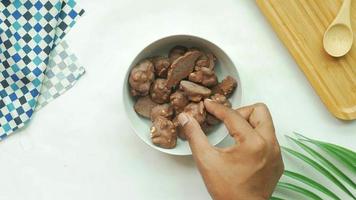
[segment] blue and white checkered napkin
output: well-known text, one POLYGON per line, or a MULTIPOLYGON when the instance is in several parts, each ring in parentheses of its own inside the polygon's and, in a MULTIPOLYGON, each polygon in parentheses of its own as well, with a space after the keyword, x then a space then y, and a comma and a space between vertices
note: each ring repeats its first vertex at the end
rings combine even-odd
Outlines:
POLYGON ((77 59, 73 54, 69 52, 67 43, 62 40, 68 31, 73 27, 77 20, 85 11, 79 8, 74 0, 1 0, 0 3, 0 140, 22 127, 30 120, 35 110, 38 110, 49 102, 63 93, 74 85, 84 72, 84 68, 77 63, 77 59))

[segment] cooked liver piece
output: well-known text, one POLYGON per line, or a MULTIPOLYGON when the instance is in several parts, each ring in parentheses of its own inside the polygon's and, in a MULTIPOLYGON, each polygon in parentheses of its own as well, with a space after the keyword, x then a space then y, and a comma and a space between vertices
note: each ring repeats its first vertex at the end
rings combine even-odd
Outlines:
POLYGON ((150 93, 151 99, 155 102, 161 104, 170 102, 169 101, 169 100, 171 92, 171 88, 167 87, 167 80, 165 79, 156 79, 153 83, 151 87, 150 93))
POLYGON ((227 107, 231 108, 232 106, 230 102, 227 97, 221 94, 215 94, 211 96, 211 100, 212 100, 227 107))
POLYGON ((229 76, 227 76, 224 80, 212 89, 213 92, 211 93, 216 94, 218 93, 223 95, 227 97, 228 97, 233 93, 237 86, 237 82, 233 77, 229 76))
POLYGON ((177 90, 179 91, 174 92, 170 97, 170 101, 176 113, 177 114, 181 113, 186 105, 189 103, 188 97, 186 95, 183 91, 177 90))
POLYGON ((174 112, 173 107, 169 104, 168 103, 164 104, 158 105, 152 108, 151 113, 151 120, 153 121, 159 116, 169 119, 172 119, 174 112))
POLYGON ((180 45, 174 47, 170 50, 169 55, 169 59, 170 63, 172 63, 177 59, 185 54, 188 50, 186 47, 182 46, 178 46, 180 45))
POLYGON ((218 81, 214 71, 208 68, 204 67, 201 67, 199 71, 195 71, 190 74, 189 76, 189 80, 196 83, 202 84, 203 86, 210 87, 217 85, 218 81))
POLYGON ((188 99, 194 102, 198 102, 205 98, 209 97, 211 94, 211 90, 207 88, 192 82, 183 80, 182 82, 181 80, 180 86, 181 90, 183 90, 188 97, 188 99))
POLYGON ((208 53, 207 56, 209 60, 209 67, 207 67, 211 70, 213 70, 215 67, 215 63, 217 59, 216 58, 214 54, 210 53, 208 53))
POLYGON ((151 60, 154 66, 156 76, 162 78, 167 78, 168 69, 169 69, 171 63, 167 57, 157 56, 158 57, 153 57, 151 60))
POLYGON ((154 80, 155 76, 154 75, 154 67, 152 63, 152 62, 147 59, 146 59, 137 64, 131 71, 129 79, 130 89, 131 95, 135 97, 136 96, 144 96, 148 95, 150 88, 151 84, 154 80))
POLYGON ((153 108, 158 105, 158 104, 152 101, 149 95, 144 97, 140 97, 136 102, 134 106, 134 110, 140 115, 146 118, 150 118, 152 108, 153 108))
POLYGON ((168 87, 172 87, 176 85, 183 79, 189 76, 189 75, 194 69, 195 63, 197 59, 201 56, 201 52, 197 51, 190 51, 192 52, 187 52, 185 55, 180 57, 173 62, 168 73, 167 80, 167 85, 168 87))
POLYGON ((150 131, 151 133, 151 137, 153 144, 154 144, 163 148, 165 148, 170 149, 175 147, 177 142, 177 137, 176 128, 173 123, 173 122, 163 117, 159 116, 153 121, 153 124, 150 131))

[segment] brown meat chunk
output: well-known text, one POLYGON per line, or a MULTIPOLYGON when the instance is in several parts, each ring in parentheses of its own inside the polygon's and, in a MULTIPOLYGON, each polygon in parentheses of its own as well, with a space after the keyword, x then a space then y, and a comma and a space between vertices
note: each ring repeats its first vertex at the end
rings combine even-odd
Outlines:
POLYGON ((177 135, 176 128, 173 123, 173 122, 163 117, 159 116, 153 121, 153 124, 150 131, 151 133, 151 137, 153 144, 154 144, 160 147, 170 149, 175 147, 177 142, 177 135))
POLYGON ((169 53, 169 57, 168 55, 170 63, 172 63, 177 59, 185 54, 188 50, 186 47, 182 46, 176 46, 172 48, 169 53))
POLYGON ((174 92, 170 97, 170 100, 171 104, 176 112, 178 114, 182 112, 184 108, 189 102, 188 98, 185 94, 184 92, 177 90, 179 91, 174 92))
POLYGON ((154 66, 156 76, 162 78, 166 78, 167 76, 168 70, 171 64, 168 58, 159 56, 151 59, 152 62, 154 66))
POLYGON ((160 104, 167 103, 169 102, 169 98, 171 93, 171 88, 167 87, 167 80, 165 79, 156 79, 153 83, 150 92, 151 99, 155 102, 160 104))
POLYGON ((130 89, 131 95, 135 97, 136 96, 144 96, 148 95, 150 88, 151 84, 153 81, 155 76, 154 75, 154 67, 151 61, 150 61, 146 59, 137 64, 131 71, 129 79, 130 89))
MULTIPOLYGON (((227 107, 231 108, 232 107, 230 102, 227 98, 226 96, 219 94, 213 94, 215 95, 211 96, 211 100, 215 101, 215 102, 227 107)), ((214 116, 210 114, 207 114, 207 116, 206 121, 208 125, 216 125, 220 123, 220 120, 218 119, 214 116)))
POLYGON ((207 56, 209 60, 209 67, 207 67, 211 70, 213 70, 215 67, 216 61, 217 59, 214 54, 210 53, 208 53, 207 56))
POLYGON ((221 94, 215 94, 211 96, 211 100, 213 100, 215 102, 225 106, 231 108, 232 106, 230 102, 227 97, 221 94))
POLYGON ((189 80, 193 82, 201 84, 207 87, 211 87, 217 85, 218 81, 214 71, 208 68, 204 67, 203 67, 198 71, 192 72, 189 76, 189 80))
POLYGON ((199 124, 203 124, 205 122, 206 116, 206 111, 204 105, 204 104, 202 101, 198 103, 191 103, 187 105, 184 109, 184 113, 185 113, 191 116, 197 120, 199 124))
POLYGON ((204 54, 197 60, 195 68, 196 71, 200 71, 202 67, 203 68, 207 68, 211 70, 213 70, 215 66, 216 58, 212 53, 206 53, 208 54, 204 54))
POLYGON ((192 52, 187 52, 185 55, 180 57, 173 62, 169 70, 167 78, 167 86, 170 88, 176 85, 183 79, 189 76, 189 75, 194 69, 195 63, 197 59, 201 56, 201 52, 197 51, 190 51, 192 52))
POLYGON ((144 97, 140 97, 136 102, 134 106, 134 110, 140 115, 146 118, 150 118, 152 108, 158 105, 158 104, 152 101, 149 95, 144 97))
POLYGON ((171 119, 172 118, 174 113, 173 108, 170 104, 161 104, 163 105, 158 105, 152 108, 151 113, 151 120, 153 121, 159 116, 169 119, 171 119))
POLYGON ((227 97, 228 97, 233 93, 237 86, 237 82, 233 77, 229 76, 227 76, 224 80, 212 89, 212 93, 215 94, 221 94, 227 97))
POLYGON ((195 68, 196 71, 198 71, 202 68, 205 67, 203 68, 208 68, 209 66, 209 61, 208 57, 204 54, 201 55, 203 56, 200 56, 196 63, 195 68))
POLYGON ((211 90, 207 88, 192 82, 183 80, 182 82, 181 80, 180 86, 181 90, 183 90, 188 97, 188 99, 194 102, 198 102, 205 98, 209 97, 211 94, 211 90))

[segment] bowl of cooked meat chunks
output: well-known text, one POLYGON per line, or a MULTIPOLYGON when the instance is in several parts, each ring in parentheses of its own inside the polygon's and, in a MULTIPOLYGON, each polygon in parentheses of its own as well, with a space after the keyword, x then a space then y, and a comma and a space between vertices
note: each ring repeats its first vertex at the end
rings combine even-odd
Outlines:
POLYGON ((169 154, 178 155, 191 155, 191 151, 183 129, 179 123, 177 118, 180 113, 184 112, 195 118, 201 126, 209 141, 213 145, 220 143, 228 134, 221 121, 205 110, 203 101, 208 98, 221 104, 228 107, 238 107, 241 102, 242 91, 240 79, 235 65, 226 53, 216 45, 209 41, 195 36, 185 35, 175 35, 160 39, 150 44, 141 51, 134 59, 129 67, 124 81, 123 96, 125 111, 135 133, 147 144, 156 149, 169 154))

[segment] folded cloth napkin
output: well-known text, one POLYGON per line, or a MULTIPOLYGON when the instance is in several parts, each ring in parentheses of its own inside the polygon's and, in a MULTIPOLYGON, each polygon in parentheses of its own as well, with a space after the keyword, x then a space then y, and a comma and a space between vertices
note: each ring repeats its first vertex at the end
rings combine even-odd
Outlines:
POLYGON ((74 85, 85 72, 85 69, 79 64, 78 59, 74 54, 70 52, 69 47, 66 41, 62 41, 59 45, 57 45, 50 55, 45 74, 40 94, 37 100, 36 111, 40 109, 59 96, 74 86, 74 85))
POLYGON ((41 107, 64 92, 71 87, 84 72, 83 68, 78 66, 76 57, 66 51, 67 45, 62 39, 74 25, 79 17, 85 12, 77 6, 75 0, 2 0, 0 2, 0 109, 0 140, 22 127, 30 120, 38 104, 41 107))

